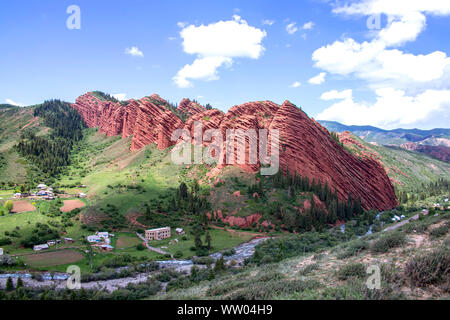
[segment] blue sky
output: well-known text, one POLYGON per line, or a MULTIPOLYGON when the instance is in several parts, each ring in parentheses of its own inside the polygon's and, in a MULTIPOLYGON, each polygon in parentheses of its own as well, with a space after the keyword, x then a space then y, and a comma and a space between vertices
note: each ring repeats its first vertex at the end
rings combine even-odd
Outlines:
POLYGON ((60 98, 71 102, 86 91, 99 90, 112 94, 126 94, 126 98, 139 98, 156 92, 171 102, 178 102, 184 97, 195 98, 201 103, 209 103, 224 111, 233 105, 256 100, 271 100, 278 103, 288 100, 303 108, 310 116, 353 124, 371 124, 386 128, 401 127, 449 127, 450 119, 450 43, 447 38, 450 28, 450 1, 408 1, 409 6, 398 8, 384 0, 334 1, 317 0, 269 1, 80 1, 19 1, 3 3, 0 13, 0 103, 11 102, 23 105, 35 104, 51 98, 60 98), (80 30, 71 30, 65 25, 69 15, 66 10, 71 4, 80 7, 80 30), (374 29, 367 28, 368 17, 381 16, 380 26, 374 29), (175 80, 177 75, 183 74, 182 81, 175 80))

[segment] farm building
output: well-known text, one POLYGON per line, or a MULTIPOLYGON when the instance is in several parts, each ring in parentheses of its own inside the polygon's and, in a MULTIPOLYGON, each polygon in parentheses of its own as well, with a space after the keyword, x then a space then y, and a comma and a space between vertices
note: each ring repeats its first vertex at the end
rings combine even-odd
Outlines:
POLYGON ((169 227, 161 227, 163 228, 159 228, 147 230, 145 232, 145 238, 148 240, 160 240, 171 237, 171 228, 169 227))
POLYGON ((102 241, 102 238, 96 235, 89 235, 91 236, 87 236, 87 241, 91 243, 98 243, 102 241))
POLYGON ((109 233, 107 232, 96 232, 96 235, 104 239, 108 239, 109 237, 109 233))
POLYGON ((109 245, 101 245, 101 248, 106 251, 111 251, 115 248, 113 246, 109 245))
POLYGON ((50 247, 46 244, 40 244, 42 245, 37 245, 33 246, 33 250, 36 251, 46 250, 50 247))

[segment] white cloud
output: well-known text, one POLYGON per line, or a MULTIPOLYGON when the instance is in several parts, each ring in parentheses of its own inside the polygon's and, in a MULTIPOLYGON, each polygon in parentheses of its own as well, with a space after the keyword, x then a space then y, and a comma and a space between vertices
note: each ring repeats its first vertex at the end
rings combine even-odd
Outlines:
POLYGON ((143 53, 138 47, 134 46, 133 47, 125 49, 125 53, 130 55, 132 56, 143 57, 144 55, 143 53))
POLYGON ((301 86, 301 83, 298 81, 296 81, 289 86, 292 88, 297 88, 301 86))
POLYGON ((304 30, 309 30, 313 29, 313 28, 315 24, 315 23, 311 21, 306 23, 305 23, 302 28, 304 30))
MULTIPOLYGON (((450 59, 445 52, 439 51, 412 54, 399 49, 404 44, 415 40, 426 27, 426 14, 439 15, 450 15, 450 1, 446 0, 361 0, 348 5, 336 7, 333 11, 340 14, 370 16, 383 14, 388 16, 388 24, 378 31, 372 29, 371 40, 360 42, 348 37, 315 50, 312 56, 315 66, 330 73, 342 76, 351 76, 365 81, 376 97, 376 103, 372 104, 354 102, 354 98, 348 95, 319 114, 327 119, 342 120, 347 117, 347 123, 383 125, 413 125, 429 119, 439 111, 445 117, 449 117, 450 59)), ((323 94, 326 99, 334 94, 323 94)))
POLYGON ((172 36, 168 37, 168 40, 172 41, 178 39, 175 37, 172 36))
POLYGON ((186 53, 198 55, 192 64, 185 65, 176 75, 173 79, 178 86, 183 88, 193 86, 189 79, 209 81, 219 79, 218 72, 218 68, 222 66, 231 67, 234 58, 245 58, 258 59, 264 51, 261 41, 266 35, 265 31, 248 25, 240 16, 234 15, 233 20, 225 21, 221 21, 207 25, 199 25, 201 26, 190 25, 181 30, 180 35, 183 40, 183 48, 186 53))
POLYGON ((119 93, 111 95, 118 100, 122 101, 126 100, 126 93, 119 93))
POLYGON ((195 59, 192 64, 188 64, 178 71, 177 75, 173 78, 174 82, 181 88, 193 87, 192 82, 187 79, 210 81, 219 79, 218 73, 217 69, 223 65, 230 67, 232 63, 232 59, 225 57, 220 57, 210 56, 212 57, 207 57, 195 59))
POLYGON ((341 91, 333 90, 325 92, 321 95, 321 99, 324 100, 329 100, 344 99, 348 99, 352 97, 352 89, 348 89, 341 91))
POLYGON ((401 45, 408 41, 415 41, 420 32, 424 30, 426 25, 426 17, 422 14, 418 12, 412 12, 404 15, 398 18, 392 17, 387 27, 381 30, 378 35, 379 39, 388 46, 401 45))
POLYGON ((265 25, 272 26, 275 22, 275 20, 266 19, 262 21, 262 24, 265 25))
POLYGON ((321 72, 316 76, 309 79, 308 82, 311 84, 317 85, 321 84, 326 81, 325 80, 326 73, 325 72, 321 72))
POLYGON ((316 116, 321 120, 335 120, 346 124, 367 125, 372 125, 385 128, 412 127, 417 123, 427 121, 434 117, 444 118, 450 118, 450 90, 428 90, 416 96, 407 96, 404 91, 391 88, 376 89, 376 102, 372 104, 355 102, 349 89, 339 92, 328 93, 324 98, 337 99, 343 100, 335 103, 316 116))
POLYGON ((7 98, 6 100, 5 98, 6 103, 12 105, 22 107, 20 106, 24 106, 24 104, 20 103, 18 103, 12 100, 7 98))
POLYGON ((179 28, 183 28, 189 23, 185 22, 178 22, 177 25, 179 28))
POLYGON ((297 27, 295 22, 293 22, 289 24, 286 27, 286 31, 290 34, 292 35, 293 34, 298 31, 298 27, 297 27))
POLYGON ((337 7, 332 11, 336 13, 341 13, 349 15, 354 15, 356 14, 363 15, 379 14, 383 13, 389 15, 403 15, 409 12, 423 12, 428 14, 441 15, 446 15, 450 14, 450 2, 447 0, 401 0, 362 0, 364 1, 355 2, 350 5, 346 5, 341 7, 337 7))

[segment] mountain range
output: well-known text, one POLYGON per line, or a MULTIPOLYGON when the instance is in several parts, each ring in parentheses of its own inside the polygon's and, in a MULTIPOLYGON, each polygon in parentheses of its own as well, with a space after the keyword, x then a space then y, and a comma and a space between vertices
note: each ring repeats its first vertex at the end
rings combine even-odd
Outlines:
POLYGON ((335 121, 318 120, 319 123, 331 131, 340 132, 349 131, 368 142, 381 145, 398 146, 408 150, 412 150, 424 153, 446 162, 450 162, 450 129, 438 128, 428 130, 414 129, 402 129, 402 128, 387 130, 371 126, 367 126, 345 125, 335 121))

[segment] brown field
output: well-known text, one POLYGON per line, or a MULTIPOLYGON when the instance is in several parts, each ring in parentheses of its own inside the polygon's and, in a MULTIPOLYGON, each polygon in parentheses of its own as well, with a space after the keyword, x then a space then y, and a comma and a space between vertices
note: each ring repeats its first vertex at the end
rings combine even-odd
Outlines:
POLYGON ((85 204, 83 201, 75 199, 76 200, 64 200, 64 204, 60 209, 60 211, 65 212, 69 212, 77 208, 81 208, 85 206, 85 204))
POLYGON ((73 263, 83 259, 83 255, 77 251, 68 249, 69 250, 63 250, 52 252, 48 252, 33 254, 28 255, 24 257, 26 263, 34 267, 38 267, 55 266, 64 264, 73 263))
POLYGON ((19 200, 21 201, 14 201, 13 204, 12 212, 17 213, 24 212, 35 211, 36 209, 29 201, 23 200, 19 200))

